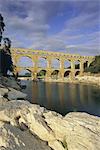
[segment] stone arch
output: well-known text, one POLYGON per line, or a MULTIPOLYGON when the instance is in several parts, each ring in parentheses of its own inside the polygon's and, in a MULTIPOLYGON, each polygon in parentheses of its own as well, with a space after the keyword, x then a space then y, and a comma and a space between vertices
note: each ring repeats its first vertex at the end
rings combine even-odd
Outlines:
POLYGON ((21 77, 31 77, 32 75, 32 71, 28 69, 25 69, 18 71, 18 76, 21 77))
POLYGON ((77 60, 73 63, 75 64, 75 69, 80 69, 80 60, 77 60))
POLYGON ((69 60, 65 60, 64 63, 64 68, 67 69, 71 68, 71 61, 69 60))
POLYGON ((51 74, 51 78, 54 79, 58 79, 60 74, 60 71, 58 70, 54 70, 51 74))
POLYGON ((17 64, 14 64, 21 67, 33 67, 34 66, 34 62, 33 62, 31 57, 27 56, 22 56, 17 59, 17 64))
POLYGON ((88 61, 85 61, 84 64, 84 68, 85 70, 88 66, 88 61))
POLYGON ((46 77, 46 75, 47 71, 43 69, 44 70, 40 70, 37 74, 37 78, 41 78, 42 79, 46 77))
POLYGON ((71 71, 69 70, 70 71, 65 71, 64 76, 65 78, 69 78, 71 71))
POLYGON ((76 71, 75 76, 78 76, 80 73, 80 71, 76 71))
POLYGON ((51 67, 57 69, 61 68, 60 67, 60 60, 56 58, 55 58, 51 60, 51 67))
POLYGON ((45 68, 47 67, 47 59, 44 57, 40 57, 38 60, 38 67, 45 68))

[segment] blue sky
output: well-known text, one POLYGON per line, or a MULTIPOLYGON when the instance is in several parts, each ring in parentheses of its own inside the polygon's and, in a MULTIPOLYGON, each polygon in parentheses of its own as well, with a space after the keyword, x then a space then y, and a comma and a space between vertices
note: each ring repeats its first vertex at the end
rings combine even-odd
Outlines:
POLYGON ((2 34, 6 37, 9 37, 12 41, 12 46, 15 47, 31 48, 36 49, 40 49, 56 51, 71 53, 77 53, 83 55, 99 55, 100 53, 100 0, 49 0, 14 0, 0 0, 0 13, 3 15, 4 19, 6 25, 4 34, 2 34))

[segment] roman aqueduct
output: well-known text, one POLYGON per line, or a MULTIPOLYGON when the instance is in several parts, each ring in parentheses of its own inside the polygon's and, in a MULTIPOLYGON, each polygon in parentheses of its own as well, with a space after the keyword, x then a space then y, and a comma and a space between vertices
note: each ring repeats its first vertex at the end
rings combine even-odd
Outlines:
POLYGON ((27 70, 31 72, 31 75, 32 79, 37 78, 37 74, 42 70, 45 71, 45 79, 49 80, 51 77, 55 69, 58 75, 58 80, 59 78, 63 80, 66 76, 69 76, 70 79, 74 79, 77 74, 81 76, 82 76, 84 71, 85 67, 89 66, 90 64, 94 59, 94 57, 92 56, 83 56, 76 54, 70 54, 61 52, 57 52, 42 50, 23 49, 20 48, 12 48, 11 52, 12 56, 12 58, 13 62, 16 67, 15 68, 15 73, 18 74, 19 74, 19 72, 23 70, 27 70), (27 57, 31 59, 33 65, 31 67, 19 66, 18 64, 19 60, 23 57, 27 57), (38 65, 41 58, 45 60, 46 62, 46 67, 41 67, 38 65), (52 61, 56 59, 59 63, 59 64, 58 68, 52 67, 52 61), (68 61, 70 64, 70 66, 68 67, 65 66, 65 62, 68 61), (79 62, 78 66, 77 64, 76 66, 75 62, 79 62))

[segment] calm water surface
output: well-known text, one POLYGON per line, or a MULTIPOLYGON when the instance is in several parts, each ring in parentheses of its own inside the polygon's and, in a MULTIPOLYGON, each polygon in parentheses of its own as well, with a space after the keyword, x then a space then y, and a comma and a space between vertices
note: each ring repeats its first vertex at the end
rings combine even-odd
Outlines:
POLYGON ((62 114, 63 115, 67 114, 66 113, 74 111, 87 112, 94 115, 100 116, 100 88, 94 86, 81 84, 60 83, 54 83, 36 82, 30 82, 27 84, 26 93, 27 91, 29 101, 33 103, 38 104, 41 106, 43 106, 50 110, 53 110, 62 114))

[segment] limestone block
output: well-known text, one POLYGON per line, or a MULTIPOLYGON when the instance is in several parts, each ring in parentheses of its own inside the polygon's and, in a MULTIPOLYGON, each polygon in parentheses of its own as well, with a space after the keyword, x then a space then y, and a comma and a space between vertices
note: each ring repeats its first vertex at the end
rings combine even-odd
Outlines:
POLYGON ((1 97, 8 93, 8 89, 6 88, 0 88, 0 95, 1 97))
POLYGON ((12 77, 6 78, 8 77, 2 77, 4 76, 0 77, 0 83, 3 85, 7 87, 11 87, 17 90, 20 90, 21 88, 17 81, 12 77))
POLYGON ((5 105, 8 101, 9 100, 3 97, 1 97, 0 100, 0 106, 1 106, 5 105))
POLYGON ((13 100, 21 99, 25 99, 27 95, 27 94, 24 93, 19 91, 12 88, 9 88, 10 91, 8 93, 8 99, 13 100))
POLYGON ((52 149, 48 146, 47 146, 46 142, 43 141, 38 138, 34 135, 30 134, 29 131, 24 131, 24 132, 18 128, 16 128, 16 127, 9 124, 4 123, 3 125, 1 121, 0 123, 0 150, 50 150, 52 149))

